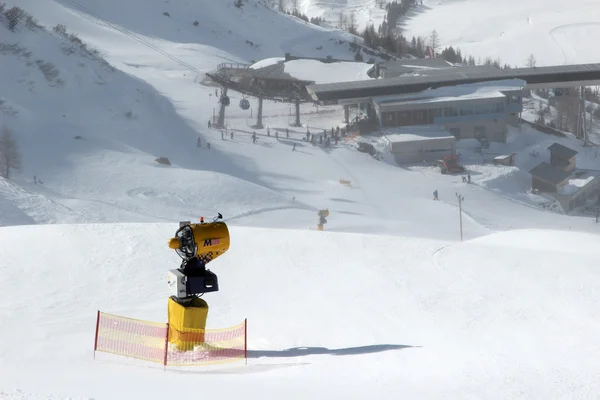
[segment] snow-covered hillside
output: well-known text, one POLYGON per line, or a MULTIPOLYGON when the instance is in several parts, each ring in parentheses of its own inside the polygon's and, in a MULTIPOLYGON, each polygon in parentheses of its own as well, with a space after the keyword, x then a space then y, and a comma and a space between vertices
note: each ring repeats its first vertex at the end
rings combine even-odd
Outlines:
POLYGON ((165 245, 178 224, 50 225, 42 227, 13 227, 0 229, 0 312, 4 326, 0 348, 0 399, 129 399, 134 393, 150 400, 172 396, 184 399, 196 398, 201 387, 203 396, 225 398, 250 397, 303 399, 315 397, 396 399, 400 398, 440 399, 447 398, 593 398, 598 392, 600 332, 596 317, 598 301, 597 235, 537 230, 506 232, 460 244, 413 238, 302 231, 287 231, 232 227, 232 248, 210 266, 219 275, 221 291, 204 296, 210 306, 209 327, 232 326, 247 317, 249 322, 249 362, 216 369, 198 368, 182 372, 131 366, 128 361, 99 353, 95 362, 92 357, 96 310, 165 322, 168 292, 165 272, 178 265, 179 257, 165 245))
MULTIPOLYGON (((0 79, 2 88, 3 125, 13 130, 23 157, 23 169, 14 184, 2 181, 2 215, 10 215, 0 219, 0 224, 107 221, 177 220, 215 212, 211 205, 219 204, 219 210, 230 217, 256 213, 266 209, 308 208, 262 185, 262 177, 251 169, 252 159, 223 156, 214 146, 210 151, 196 148, 197 136, 204 144, 212 138, 202 128, 212 106, 198 104, 198 97, 205 99, 211 88, 201 97, 196 74, 185 68, 173 79, 187 88, 178 92, 184 99, 195 98, 194 104, 184 103, 194 115, 199 107, 205 110, 201 119, 185 120, 173 105, 171 100, 145 82, 106 63, 100 55, 81 46, 78 37, 84 39, 84 44, 104 45, 102 53, 118 52, 127 58, 128 65, 115 63, 123 69, 144 69, 143 60, 130 51, 128 44, 145 52, 159 63, 159 79, 163 80, 171 75, 164 63, 168 58, 115 29, 109 30, 52 2, 18 2, 24 9, 46 19, 47 29, 29 29, 20 23, 12 33, 2 25, 1 57, 3 70, 0 79), (60 23, 67 26, 67 34, 72 35, 72 29, 84 26, 97 33, 96 42, 83 30, 75 32, 77 36, 63 37, 50 29, 60 23), (160 167, 154 160, 166 156, 172 164, 171 168, 160 167), (122 48, 107 44, 106 40, 125 43, 122 48), (241 192, 245 198, 244 206, 235 201, 241 192), (45 184, 34 185, 34 176, 45 184), (25 210, 20 218, 16 209, 25 210), (58 18, 63 14, 71 18, 58 18)), ((297 37, 302 48, 310 35, 327 46, 329 33, 296 22, 255 4, 259 14, 280 22, 274 29, 282 29, 282 22, 291 28, 290 37, 297 37)), ((205 70, 213 70, 218 62, 230 60, 232 56, 222 52, 211 58, 206 56, 215 53, 202 46, 195 49, 197 59, 203 61, 205 70)), ((196 27, 190 24, 190 32, 194 29, 197 38, 207 37, 206 25, 196 27)), ((234 21, 252 21, 253 8, 248 4, 244 18, 233 16, 234 21)), ((243 55, 247 46, 243 41, 231 46, 243 55)), ((295 51, 297 47, 282 44, 278 51, 295 51)), ((236 8, 220 4, 226 12, 241 12, 236 8)), ((156 76, 156 65, 150 65, 152 74, 156 76)), ((214 14, 223 16, 223 11, 217 8, 214 14)), ((241 28, 238 33, 250 38, 241 28)), ((339 49, 337 41, 330 49, 339 49)), ((168 18, 158 13, 157 19, 168 18)), ((260 56, 261 49, 251 54, 260 56)), ((107 3, 105 10, 113 10, 107 3)))
POLYGON ((385 4, 393 2, 390 0, 346 0, 341 1, 311 0, 298 0, 298 9, 304 14, 310 17, 318 17, 324 19, 327 25, 340 28, 340 20, 347 24, 353 17, 359 32, 372 23, 376 28, 383 22, 386 16, 385 4))
POLYGON ((429 37, 433 29, 438 31, 442 47, 449 46, 459 47, 464 55, 471 55, 482 60, 489 57, 493 60, 500 59, 502 64, 507 63, 512 66, 526 66, 529 55, 534 54, 538 66, 585 63, 596 63, 600 58, 600 54, 595 45, 595 38, 600 32, 600 8, 596 0, 575 0, 566 2, 561 0, 532 0, 528 1, 510 0, 501 1, 491 0, 423 0, 424 5, 428 8, 425 12, 416 14, 404 22, 405 33, 408 37, 415 36, 429 37))
MULTIPOLYGON (((18 4, 49 28, 33 31, 19 24, 13 33, 0 24, 1 125, 11 128, 23 156, 23 169, 9 181, 0 178, 0 226, 0 234, 0 320, 5 324, 0 339, 0 400, 79 399, 236 397, 267 398, 514 398, 593 398, 599 391, 597 302, 598 225, 590 217, 570 217, 541 209, 539 196, 529 195, 530 177, 525 171, 536 160, 528 155, 556 140, 578 150, 578 165, 596 162, 592 152, 573 139, 556 139, 528 129, 511 129, 508 142, 478 153, 471 140, 459 143, 459 152, 474 180, 471 185, 428 166, 398 166, 389 162, 385 137, 353 138, 325 148, 302 140, 308 130, 315 133, 343 124, 340 108, 302 105, 302 128, 291 127, 292 107, 287 104, 264 102, 264 129, 257 130, 258 144, 251 141, 257 106, 245 111, 236 106, 241 97, 233 91, 226 117, 227 133, 206 127, 216 109, 215 88, 201 76, 223 62, 249 63, 285 54, 350 58, 346 34, 279 14, 260 0, 247 0, 241 10, 230 1, 18 0, 18 4), (249 365, 179 371, 131 366, 126 360, 91 355, 96 310, 165 322, 168 292, 165 273, 181 261, 166 244, 181 220, 212 217, 222 212, 231 229, 231 250, 209 266, 219 275, 221 291, 209 295, 209 327, 231 326, 249 318, 249 365), (517 151, 518 167, 482 166, 485 156, 517 151), (356 151, 356 139, 369 141, 384 154, 384 161, 356 151), (82 50, 76 40, 51 31, 59 23, 101 54, 82 50), (331 211, 324 232, 313 231, 321 208, 331 211), (462 220, 465 242, 460 242, 458 194, 464 195, 462 220), (168 157, 171 165, 157 164, 157 157, 168 157), (433 190, 439 191, 440 201, 432 201, 433 190)), ((318 4, 305 0, 302 8, 318 4)))

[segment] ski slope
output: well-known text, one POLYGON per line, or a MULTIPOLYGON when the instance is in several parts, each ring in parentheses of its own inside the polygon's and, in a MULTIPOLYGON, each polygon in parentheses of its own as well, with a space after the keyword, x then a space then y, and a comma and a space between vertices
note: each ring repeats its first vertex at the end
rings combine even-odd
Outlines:
POLYGON ((96 309, 137 318, 165 321, 167 296, 166 271, 177 264, 180 258, 165 245, 177 223, 21 226, 1 229, 0 314, 5 325, 0 344, 0 396, 4 399, 72 398, 77 399, 128 399, 133 392, 151 400, 171 396, 196 399, 200 387, 205 397, 235 398, 239 396, 300 399, 316 396, 358 398, 370 396, 385 399, 403 397, 428 399, 457 398, 593 398, 598 391, 600 328, 596 318, 599 295, 597 235, 541 230, 511 231, 461 243, 406 237, 232 227, 230 251, 211 264, 211 269, 219 274, 221 291, 207 295, 210 327, 229 326, 249 318, 249 362, 218 368, 196 368, 163 372, 162 367, 134 367, 126 360, 99 353, 95 362, 92 357, 96 309))
MULTIPOLYGON (((21 0, 17 3, 49 27, 61 23, 102 54, 101 58, 79 50, 53 33, 20 29, 11 34, 0 25, 0 43, 17 43, 23 50, 0 51, 2 106, 17 113, 4 113, 0 122, 12 128, 23 156, 23 168, 11 182, 0 179, 0 318, 8 328, 0 336, 0 400, 131 398, 133 392, 150 398, 206 396, 288 398, 332 397, 359 398, 508 398, 513 397, 592 398, 598 391, 597 272, 597 226, 591 218, 562 215, 536 207, 537 197, 527 194, 529 153, 557 140, 532 131, 511 131, 508 145, 493 145, 490 151, 518 150, 519 168, 482 165, 468 142, 461 145, 474 184, 465 185, 458 176, 443 176, 431 167, 400 167, 355 151, 355 140, 342 141, 331 149, 308 144, 301 137, 342 124, 342 112, 338 108, 302 106, 302 128, 290 128, 290 139, 284 135, 293 118, 289 104, 265 102, 264 122, 270 129, 257 130, 258 144, 251 143, 256 111, 238 109, 239 94, 233 93, 227 113, 228 135, 206 127, 216 105, 214 90, 201 76, 223 62, 251 63, 292 52, 296 55, 328 54, 349 59, 347 35, 275 13, 261 1, 248 0, 241 11, 228 1, 87 1, 21 0), (180 220, 210 218, 220 211, 231 228, 232 249, 210 266, 220 277, 221 291, 210 296, 209 327, 229 326, 249 318, 250 364, 176 371, 132 366, 123 360, 99 357, 92 361, 92 341, 96 310, 159 321, 166 320, 166 273, 180 261, 166 245, 180 220), (331 211, 324 232, 313 231, 321 208, 331 211), (460 242, 457 192, 464 196, 462 223, 465 242, 460 242), (46 75, 37 60, 56 66, 58 76, 46 75), (157 157, 169 157, 170 167, 155 163, 157 157), (432 201, 432 191, 439 190, 440 202, 432 201)), ((577 164, 594 163, 593 154, 570 138, 563 141, 581 152, 577 164)), ((386 139, 364 138, 383 151, 386 139)))
MULTIPOLYGON (((528 57, 533 54, 539 66, 598 62, 600 54, 595 47, 595 39, 600 33, 600 10, 595 0, 575 0, 567 2, 559 0, 534 0, 523 2, 515 0, 500 1, 488 0, 423 0, 423 4, 398 22, 404 36, 429 38, 433 29, 438 32, 441 48, 451 46, 460 48, 463 55, 471 55, 483 62, 488 57, 492 60, 500 59, 502 66, 506 63, 512 66, 526 67, 528 57)), ((384 20, 386 12, 379 7, 380 1, 372 0, 300 0, 298 9, 310 17, 323 17, 330 26, 339 26, 340 13, 348 18, 353 13, 360 31, 372 23, 377 28, 384 20)))
POLYGON ((509 0, 500 2, 492 0, 424 0, 424 4, 428 9, 424 12, 416 14, 404 22, 405 35, 429 37, 433 29, 437 29, 442 47, 449 46, 459 47, 464 55, 471 55, 482 60, 489 56, 492 60, 500 59, 502 66, 505 62, 512 66, 526 66, 529 55, 534 54, 538 66, 599 62, 600 54, 594 45, 594 39, 600 32, 600 8, 595 0, 575 0, 567 2, 558 0, 526 1, 509 0))
MULTIPOLYGON (((206 128, 216 106, 213 86, 204 86, 189 65, 203 66, 207 71, 244 53, 246 44, 223 41, 222 56, 211 56, 207 46, 168 41, 179 31, 181 41, 191 38, 185 29, 205 29, 201 26, 168 30, 159 24, 166 18, 157 4, 147 2, 141 12, 154 16, 156 32, 145 32, 142 26, 129 26, 152 36, 140 42, 117 24, 128 10, 116 14, 112 3, 94 3, 94 15, 103 16, 102 22, 67 4, 46 0, 25 3, 38 11, 41 22, 50 26, 60 23, 77 33, 88 44, 100 50, 110 64, 80 53, 64 54, 65 43, 54 34, 19 29, 12 35, 32 54, 29 58, 13 54, 3 56, 10 72, 0 78, 9 89, 5 104, 22 111, 8 120, 18 137, 24 158, 24 170, 14 184, 24 190, 14 188, 5 198, 6 207, 18 208, 36 222, 159 222, 192 219, 221 212, 230 224, 300 229, 316 226, 318 209, 329 208, 332 214, 327 228, 338 231, 412 235, 456 240, 458 236, 456 191, 466 196, 464 230, 466 239, 483 235, 498 229, 543 228, 595 230, 589 219, 570 218, 531 208, 476 186, 464 187, 458 177, 449 179, 438 174, 421 174, 378 161, 353 149, 353 142, 342 142, 332 150, 303 143, 305 128, 291 128, 289 140, 282 135, 293 118, 288 104, 265 102, 264 122, 273 132, 258 131, 258 144, 252 144, 252 110, 244 111, 236 107, 240 95, 231 92, 233 105, 227 109, 227 124, 234 137, 221 137, 221 132, 206 128), (29 62, 36 58, 56 65, 64 85, 52 86, 29 62), (32 192, 43 204, 32 215, 23 204, 29 203, 32 192), (171 159, 171 167, 160 166, 153 161, 162 155, 171 159), (44 181, 44 185, 32 185, 33 174, 44 181), (441 202, 432 203, 433 191, 439 191, 441 202), (339 184, 340 178, 352 181, 351 188, 339 184), (500 218, 495 211, 499 207, 507 211, 500 218), (25 71, 28 80, 14 79, 25 71), (195 147, 199 137, 204 147, 195 147)), ((271 17, 275 23, 298 27, 297 43, 310 34, 326 43, 333 32, 308 24, 294 22, 259 3, 248 2, 242 11, 227 3, 211 4, 206 5, 223 24, 238 13, 271 17)), ((339 125, 343 117, 339 108, 304 106, 302 120, 313 133, 339 125)), ((180 2, 170 4, 170 13, 179 15, 193 5, 180 2)), ((291 40, 284 35, 271 46, 279 49, 291 40)), ((274 50, 266 58, 282 55, 274 50)))

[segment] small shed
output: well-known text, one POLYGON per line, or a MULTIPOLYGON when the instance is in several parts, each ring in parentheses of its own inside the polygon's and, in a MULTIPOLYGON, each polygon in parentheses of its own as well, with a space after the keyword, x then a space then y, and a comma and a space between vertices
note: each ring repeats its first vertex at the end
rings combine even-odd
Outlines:
POLYGON ((515 161, 516 153, 511 153, 513 154, 501 155, 500 155, 494 158, 494 164, 496 165, 513 166, 515 165, 515 161))
POLYGON ((530 171, 532 178, 532 189, 548 193, 555 193, 568 182, 571 173, 555 167, 545 162, 542 162, 530 171))
POLYGON ((394 157, 397 164, 410 164, 419 163, 425 161, 429 162, 437 160, 447 156, 452 156, 456 154, 456 138, 441 127, 423 126, 407 127, 387 129, 385 136, 389 142, 389 151, 394 157))
POLYGON ((554 143, 547 148, 550 152, 550 164, 555 167, 561 169, 561 170, 570 172, 574 170, 576 166, 576 156, 578 152, 572 149, 558 143, 554 143))

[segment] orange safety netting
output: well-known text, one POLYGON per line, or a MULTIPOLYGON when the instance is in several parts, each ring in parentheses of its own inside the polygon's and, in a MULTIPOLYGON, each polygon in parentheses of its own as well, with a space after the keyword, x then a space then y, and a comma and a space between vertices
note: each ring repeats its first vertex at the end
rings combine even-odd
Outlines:
POLYGON ((98 312, 97 320, 95 346, 94 351, 109 353, 172 366, 200 365, 232 362, 246 358, 246 322, 230 328, 220 329, 187 329, 183 331, 177 330, 167 324, 134 319, 105 313, 98 312), (176 346, 170 343, 168 335, 176 336, 180 345, 176 346))

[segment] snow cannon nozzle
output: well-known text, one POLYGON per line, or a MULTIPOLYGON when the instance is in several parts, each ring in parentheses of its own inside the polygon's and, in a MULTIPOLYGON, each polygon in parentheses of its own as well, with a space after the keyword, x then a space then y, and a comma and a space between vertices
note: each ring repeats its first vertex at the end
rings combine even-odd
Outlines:
POLYGON ((228 228, 225 222, 221 221, 222 215, 219 213, 212 222, 205 222, 203 216, 200 223, 192 223, 189 221, 182 221, 179 228, 176 232, 174 237, 169 239, 168 244, 170 248, 174 249, 183 260, 188 260, 192 258, 198 258, 204 265, 225 253, 229 249, 230 239, 228 228))
POLYGON ((217 275, 207 269, 206 265, 223 254, 229 249, 230 239, 228 228, 225 222, 221 221, 223 215, 219 214, 212 222, 205 222, 203 217, 200 223, 192 223, 188 221, 182 221, 173 238, 168 241, 169 248, 174 249, 183 260, 180 268, 169 271, 169 285, 174 296, 180 299, 184 299, 205 293, 219 290, 217 275))

